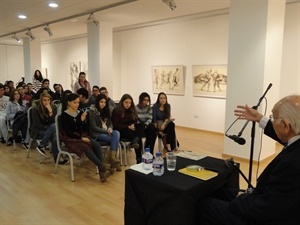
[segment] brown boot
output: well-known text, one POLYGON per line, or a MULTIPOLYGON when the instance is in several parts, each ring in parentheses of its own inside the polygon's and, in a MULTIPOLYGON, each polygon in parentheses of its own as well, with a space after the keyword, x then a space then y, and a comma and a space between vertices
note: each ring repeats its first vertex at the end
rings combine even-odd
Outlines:
POLYGON ((110 163, 111 165, 120 164, 120 160, 119 159, 118 160, 116 156, 117 152, 115 151, 110 151, 110 163))
POLYGON ((102 163, 101 166, 98 167, 100 179, 101 182, 107 181, 106 180, 110 175, 110 171, 109 171, 110 169, 106 164, 102 163))

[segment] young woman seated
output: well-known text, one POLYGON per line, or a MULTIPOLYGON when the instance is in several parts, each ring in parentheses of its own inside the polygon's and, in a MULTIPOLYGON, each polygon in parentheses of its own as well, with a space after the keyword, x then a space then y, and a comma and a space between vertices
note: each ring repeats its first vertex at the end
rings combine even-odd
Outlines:
POLYGON ((95 105, 90 106, 89 115, 89 124, 90 136, 96 140, 102 142, 106 142, 110 144, 110 148, 106 155, 108 163, 114 168, 118 171, 121 171, 120 161, 116 157, 118 149, 120 137, 119 131, 113 129, 112 120, 111 122, 109 106, 107 103, 107 99, 106 95, 102 94, 97 94, 95 101, 95 105))
POLYGON ((9 101, 6 107, 6 117, 10 122, 11 128, 12 126, 12 132, 13 136, 9 141, 8 139, 8 144, 12 143, 13 138, 16 142, 20 142, 20 141, 24 144, 24 148, 28 149, 27 144, 25 142, 27 130, 28 125, 27 110, 26 106, 23 105, 20 93, 17 89, 15 89, 11 91, 9 101), (18 135, 19 129, 21 132, 21 140, 19 140, 18 135))
POLYGON ((153 106, 153 122, 160 136, 164 137, 166 142, 165 147, 168 152, 173 151, 176 149, 176 145, 177 143, 175 133, 175 125, 173 122, 174 119, 171 119, 171 107, 167 100, 167 97, 165 93, 162 92, 158 95, 156 103, 153 106))
POLYGON ((136 106, 136 110, 138 117, 138 122, 139 124, 143 124, 144 128, 144 133, 146 136, 145 148, 150 148, 150 151, 152 155, 154 151, 154 147, 157 136, 156 128, 152 122, 152 117, 153 119, 152 112, 151 101, 150 96, 148 93, 144 92, 140 94, 139 98, 139 102, 136 106))
MULTIPOLYGON (((51 96, 47 93, 42 93, 40 96, 39 101, 36 102, 35 106, 32 107, 30 114, 31 118, 30 137, 35 140, 41 140, 36 148, 39 152, 41 154, 45 156, 46 155, 45 151, 45 147, 51 142, 51 148, 54 160, 56 162, 58 154, 57 142, 56 138, 55 117, 57 112, 56 108, 53 103, 51 96)), ((58 164, 65 164, 69 161, 65 159, 60 160, 58 164)))
POLYGON ((76 93, 71 93, 66 97, 67 103, 67 109, 61 113, 61 125, 60 136, 66 147, 72 152, 76 153, 78 157, 82 157, 84 153, 89 160, 93 162, 99 169, 100 181, 103 182, 108 178, 113 170, 110 169, 110 165, 104 163, 103 160, 102 152, 100 143, 93 139, 88 137, 88 129, 86 121, 87 111, 83 112, 78 110, 79 104, 79 97, 76 93))
POLYGON ((113 127, 120 132, 120 138, 126 139, 131 142, 129 147, 131 147, 135 149, 137 163, 141 163, 141 147, 142 145, 141 140, 141 136, 143 132, 144 128, 143 124, 138 124, 138 119, 133 99, 129 94, 124 94, 121 99, 118 105, 113 109, 112 116, 113 127))

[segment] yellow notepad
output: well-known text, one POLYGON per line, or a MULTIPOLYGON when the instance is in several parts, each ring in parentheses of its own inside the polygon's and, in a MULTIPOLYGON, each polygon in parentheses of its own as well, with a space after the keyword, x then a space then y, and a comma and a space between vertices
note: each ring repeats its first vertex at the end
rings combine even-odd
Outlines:
POLYGON ((218 173, 213 171, 202 169, 204 170, 196 171, 189 170, 186 168, 182 168, 184 169, 180 169, 179 172, 202 180, 208 180, 212 178, 217 176, 218 174, 218 173))

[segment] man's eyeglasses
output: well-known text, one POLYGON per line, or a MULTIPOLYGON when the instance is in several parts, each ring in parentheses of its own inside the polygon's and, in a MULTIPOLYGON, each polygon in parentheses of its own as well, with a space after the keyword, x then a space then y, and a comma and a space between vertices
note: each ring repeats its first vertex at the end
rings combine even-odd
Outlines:
POLYGON ((270 115, 269 118, 271 122, 274 122, 274 120, 279 119, 284 119, 280 117, 275 117, 272 115, 270 115))

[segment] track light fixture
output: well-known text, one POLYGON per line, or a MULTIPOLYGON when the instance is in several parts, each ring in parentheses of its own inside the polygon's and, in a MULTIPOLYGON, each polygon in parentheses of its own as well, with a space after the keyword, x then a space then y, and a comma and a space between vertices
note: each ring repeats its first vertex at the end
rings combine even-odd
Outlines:
POLYGON ((16 35, 17 34, 13 34, 12 38, 15 39, 19 44, 20 40, 16 35))
POLYGON ((169 9, 172 11, 177 7, 174 1, 175 0, 163 0, 161 1, 168 5, 169 9))
POLYGON ((30 37, 30 38, 32 42, 35 38, 30 29, 29 28, 25 34, 30 37))
POLYGON ((52 37, 53 33, 48 23, 43 29, 47 32, 50 37, 51 35, 52 37))
POLYGON ((88 18, 87 21, 90 22, 94 23, 97 27, 99 23, 98 20, 96 20, 93 13, 91 13, 88 18))

